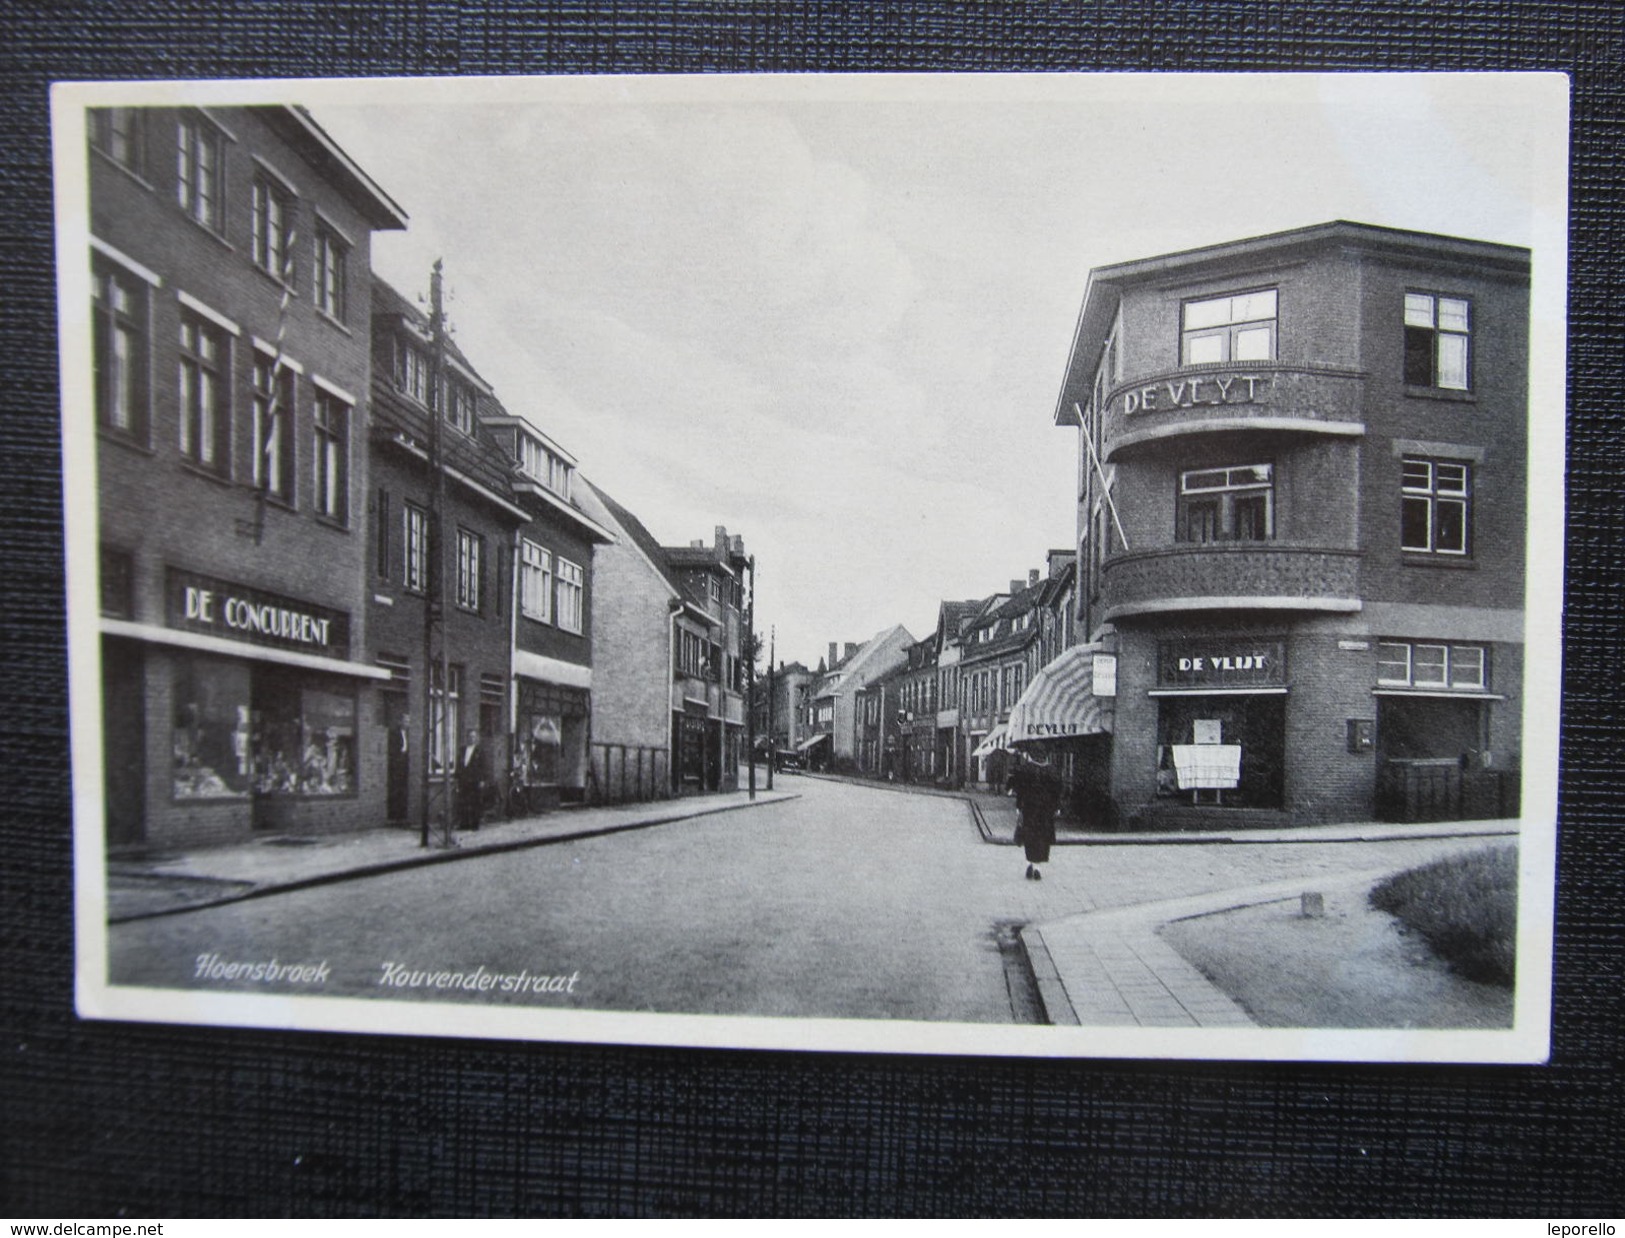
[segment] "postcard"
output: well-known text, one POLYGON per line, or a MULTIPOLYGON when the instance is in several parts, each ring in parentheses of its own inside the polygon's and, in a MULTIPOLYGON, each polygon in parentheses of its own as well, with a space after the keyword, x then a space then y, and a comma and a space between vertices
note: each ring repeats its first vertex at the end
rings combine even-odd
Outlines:
POLYGON ((77 1009, 84 1018, 371 1033, 792 1050, 1069 1057, 1542 1063, 1550 1038, 1562 592, 1568 84, 1560 74, 801 75, 59 83, 53 93, 75 840, 77 1009))

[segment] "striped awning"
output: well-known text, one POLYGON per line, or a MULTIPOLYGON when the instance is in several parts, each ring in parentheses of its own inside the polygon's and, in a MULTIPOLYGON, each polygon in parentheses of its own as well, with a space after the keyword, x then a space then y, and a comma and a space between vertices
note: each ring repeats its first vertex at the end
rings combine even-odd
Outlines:
POLYGON ((1097 644, 1066 649, 1036 674, 1011 711, 1007 725, 1007 742, 1013 743, 1110 733, 1113 726, 1106 699, 1095 694, 1093 682, 1094 656, 1102 651, 1097 644))
POLYGON ((806 752, 819 743, 831 739, 831 734, 827 732, 821 732, 797 744, 797 751, 806 752))
POLYGON ((1003 724, 994 728, 979 745, 975 748, 971 754, 973 758, 983 758, 991 755, 996 751, 1008 749, 1007 739, 1007 729, 1003 724))

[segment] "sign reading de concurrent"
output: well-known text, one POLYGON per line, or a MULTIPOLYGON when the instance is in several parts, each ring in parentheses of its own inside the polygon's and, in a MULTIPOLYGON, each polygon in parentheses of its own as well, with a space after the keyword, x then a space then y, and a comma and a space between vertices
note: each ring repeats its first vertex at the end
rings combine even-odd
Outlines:
POLYGON ((166 606, 168 626, 253 644, 298 650, 322 656, 346 658, 349 652, 348 614, 297 599, 171 567, 167 573, 166 606))

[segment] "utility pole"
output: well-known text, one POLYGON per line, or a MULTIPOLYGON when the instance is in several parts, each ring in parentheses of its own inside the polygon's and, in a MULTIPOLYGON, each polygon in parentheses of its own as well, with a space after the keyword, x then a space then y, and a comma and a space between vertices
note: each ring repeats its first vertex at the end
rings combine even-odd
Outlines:
POLYGON ((747 739, 749 758, 749 799, 754 800, 756 796, 755 743, 755 673, 754 668, 756 655, 754 629, 755 571, 755 559, 753 555, 748 559, 748 569, 750 580, 750 594, 746 614, 747 688, 747 739))
POLYGON ((429 521, 427 554, 429 565, 424 613, 424 728, 420 846, 428 848, 431 840, 431 758, 437 743, 441 761, 440 846, 452 847, 452 803, 456 736, 451 734, 449 666, 449 648, 445 628, 448 569, 445 538, 446 476, 443 437, 442 393, 446 339, 443 300, 442 260, 434 261, 430 287, 430 344, 427 400, 430 420, 429 463, 434 488, 429 521), (435 676, 440 684, 440 709, 435 711, 435 676), (437 630, 440 637, 437 657, 435 637, 437 630))

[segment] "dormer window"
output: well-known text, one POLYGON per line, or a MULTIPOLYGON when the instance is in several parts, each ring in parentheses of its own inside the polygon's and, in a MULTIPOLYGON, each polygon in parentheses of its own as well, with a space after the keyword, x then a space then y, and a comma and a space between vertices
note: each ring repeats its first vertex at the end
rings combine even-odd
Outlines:
POLYGON ((573 467, 561 457, 550 451, 538 440, 527 435, 521 435, 521 448, 520 467, 525 475, 566 501, 570 501, 573 467))
POLYGON ((400 391, 421 403, 427 404, 428 359, 422 350, 403 339, 396 339, 395 382, 400 391))
POLYGON ((454 428, 467 435, 473 435, 475 424, 475 396, 473 390, 465 383, 453 380, 448 383, 446 410, 447 419, 454 428))

